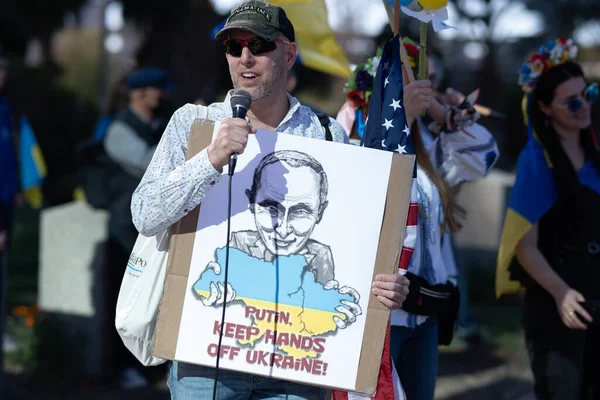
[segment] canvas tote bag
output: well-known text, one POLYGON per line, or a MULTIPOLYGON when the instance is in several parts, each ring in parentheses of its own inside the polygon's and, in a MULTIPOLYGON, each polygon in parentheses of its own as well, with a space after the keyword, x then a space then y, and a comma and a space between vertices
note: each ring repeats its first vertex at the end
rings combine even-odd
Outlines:
MULTIPOLYGON (((154 357, 152 353, 155 335, 156 322, 164 287, 168 258, 171 228, 150 237, 139 234, 129 259, 120 289, 117 302, 115 321, 115 326, 126 348, 145 366, 153 366, 165 363, 165 359, 154 357)), ((206 107, 196 107, 197 113, 196 118, 205 119, 207 112, 206 107)))
POLYGON ((115 327, 128 350, 145 366, 151 366, 161 364, 164 360, 152 356, 152 351, 156 318, 162 295, 168 257, 168 251, 170 235, 170 228, 152 237, 147 237, 140 234, 137 239, 127 265, 118 297, 115 321, 115 327))

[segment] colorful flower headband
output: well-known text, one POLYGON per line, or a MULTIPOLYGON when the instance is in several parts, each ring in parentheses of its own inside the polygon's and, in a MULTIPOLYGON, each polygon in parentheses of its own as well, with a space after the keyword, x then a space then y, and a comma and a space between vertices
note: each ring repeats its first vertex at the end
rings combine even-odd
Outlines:
POLYGON ((565 62, 575 60, 578 53, 578 49, 571 39, 560 38, 553 41, 548 41, 539 48, 539 53, 535 54, 525 63, 524 63, 519 71, 519 84, 526 93, 532 92, 535 87, 539 77, 552 68, 565 62))
POLYGON ((349 100, 351 100, 355 109, 359 109, 369 104, 371 94, 372 94, 374 82, 375 78, 383 50, 379 49, 376 56, 369 58, 366 63, 356 66, 346 85, 344 90, 349 100))
POLYGON ((416 68, 416 61, 419 55, 419 48, 415 43, 414 41, 407 37, 402 38, 402 42, 407 52, 408 59, 410 64, 410 66, 412 69, 416 68))
MULTIPOLYGON (((345 86, 345 92, 349 100, 351 100, 356 110, 369 104, 370 98, 373 88, 375 78, 381 57, 382 49, 378 49, 377 55, 371 58, 364 64, 358 65, 354 70, 352 75, 349 79, 345 86)), ((408 58, 411 68, 416 68, 416 62, 419 53, 419 49, 415 42, 410 39, 405 37, 402 41, 404 46, 407 51, 408 58)))

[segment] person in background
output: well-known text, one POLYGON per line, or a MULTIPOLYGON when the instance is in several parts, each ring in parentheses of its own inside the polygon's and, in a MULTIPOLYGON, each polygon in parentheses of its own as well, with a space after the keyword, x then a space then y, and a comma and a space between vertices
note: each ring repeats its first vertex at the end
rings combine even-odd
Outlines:
POLYGON ((524 93, 522 109, 529 139, 518 160, 515 185, 512 191, 499 250, 496 283, 496 295, 509 294, 524 286, 522 317, 526 343, 534 379, 535 398, 542 400, 575 399, 589 400, 600 398, 600 383, 597 376, 600 366, 600 246, 600 151, 598 139, 591 126, 592 104, 599 98, 598 86, 589 83, 576 59, 578 50, 573 41, 561 38, 544 44, 519 70, 519 83, 524 93))
MULTIPOLYGON (((410 134, 415 150, 417 162, 417 181, 419 212, 416 244, 407 275, 411 281, 409 294, 400 309, 392 310, 390 352, 407 397, 411 400, 433 400, 438 362, 438 347, 440 343, 449 344, 458 310, 455 293, 457 273, 453 258, 448 257, 449 233, 460 230, 461 209, 455 202, 453 188, 463 182, 479 179, 486 175, 498 157, 498 151, 495 141, 489 132, 456 109, 448 108, 437 101, 432 82, 427 80, 408 83, 407 75, 403 73, 404 95, 402 105, 405 109, 407 121, 412 121, 410 134), (435 304, 436 300, 419 302, 424 296, 420 296, 418 287, 432 290, 447 296, 448 300, 436 308, 425 304, 435 304), (423 121, 428 119, 438 127, 431 133, 423 121)), ((380 52, 363 64, 356 67, 345 88, 348 99, 338 114, 337 119, 347 131, 351 141, 359 145, 367 124, 370 98, 381 57, 380 52)), ((409 46, 405 43, 411 68, 415 69, 418 50, 415 45, 409 46)))
POLYGON ((110 335, 112 339, 110 348, 114 351, 113 362, 119 383, 123 388, 130 389, 146 386, 148 382, 138 369, 139 363, 124 346, 114 327, 116 303, 122 279, 130 254, 138 235, 137 231, 133 223, 130 209, 131 197, 150 162, 160 139, 160 132, 156 130, 154 123, 156 117, 155 112, 168 85, 168 75, 166 71, 152 68, 145 68, 132 72, 125 81, 129 91, 129 105, 114 117, 106 132, 103 142, 107 156, 119 167, 117 173, 111 177, 112 187, 118 188, 113 195, 109 209, 109 228, 107 274, 106 282, 111 322, 110 335))
POLYGON ((102 142, 110 125, 113 121, 116 115, 117 115, 128 106, 129 100, 129 89, 125 79, 121 79, 113 88, 106 111, 97 123, 94 130, 93 137, 94 141, 98 142, 102 142))
POLYGON ((0 253, 4 254, 5 250, 8 248, 10 228, 12 224, 12 214, 13 208, 19 193, 19 179, 17 173, 17 161, 15 151, 15 144, 13 141, 13 109, 3 90, 6 82, 8 70, 8 60, 0 47, 0 253))
POLYGON ((353 73, 345 85, 344 90, 348 99, 337 113, 336 119, 344 128, 352 144, 359 145, 363 136, 368 113, 370 100, 369 95, 373 90, 374 81, 381 55, 381 50, 379 50, 376 56, 369 58, 365 64, 361 64, 355 67, 353 73))
MULTIPOLYGON (((457 271, 457 283, 460 293, 460 302, 457 323, 457 330, 454 337, 455 345, 466 348, 474 348, 480 346, 487 346, 490 342, 490 338, 482 331, 471 310, 467 270, 464 264, 456 261, 452 236, 451 232, 445 232, 443 243, 443 256, 448 264, 452 265, 457 271)), ((427 55, 428 64, 427 71, 428 78, 432 83, 435 98, 445 107, 459 107, 466 98, 462 93, 452 88, 442 91, 441 85, 445 76, 444 66, 438 58, 432 55, 427 55)), ((425 146, 429 147, 435 138, 430 129, 436 130, 430 124, 434 122, 430 115, 420 120, 422 136, 425 146)), ((415 75, 417 74, 416 61, 418 54, 418 48, 411 39, 405 38, 403 42, 411 60, 415 75)), ((453 188, 455 196, 460 190, 460 184, 453 188)), ((476 114, 470 117, 477 121, 480 115, 476 114)))
MULTIPOLYGON (((8 263, 8 254, 14 205, 19 201, 19 179, 17 173, 17 162, 13 138, 13 114, 12 107, 4 92, 8 71, 8 59, 0 45, 0 337, 2 345, 0 349, 0 367, 3 363, 4 346, 9 347, 14 346, 11 338, 4 333, 6 283, 8 263)), ((0 393, 3 388, 3 374, 0 370, 0 393)))
MULTIPOLYGON (((459 306, 457 284, 457 272, 453 257, 448 257, 449 233, 459 231, 462 226, 460 220, 465 214, 454 198, 455 187, 465 182, 483 178, 493 166, 499 154, 494 138, 486 129, 474 122, 473 116, 458 108, 446 107, 438 102, 431 82, 427 80, 405 83, 403 104, 408 121, 413 121, 410 132, 417 160, 418 220, 416 245, 407 273, 410 284, 410 291, 401 309, 392 311, 390 351, 408 399, 413 400, 433 400, 438 366, 438 348, 439 344, 448 345, 452 339, 459 306), (428 129, 427 117, 435 124, 436 130, 428 129), (426 145, 427 135, 431 135, 431 141, 426 145), (448 300, 440 301, 438 294, 443 296, 448 300), (422 116, 424 110, 427 115, 422 116)), ((408 51, 411 67, 417 68, 416 61, 414 51, 408 51)), ((408 82, 406 72, 402 81, 408 82)))

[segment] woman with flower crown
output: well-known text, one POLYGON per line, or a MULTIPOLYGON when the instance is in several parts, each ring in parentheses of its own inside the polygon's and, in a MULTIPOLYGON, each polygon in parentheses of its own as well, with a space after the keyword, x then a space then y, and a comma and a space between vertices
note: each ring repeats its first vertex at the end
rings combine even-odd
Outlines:
POLYGON ((600 303, 600 150, 597 137, 591 128, 591 108, 598 95, 598 88, 586 81, 580 65, 575 62, 577 48, 571 40, 560 39, 546 43, 521 67, 519 83, 524 91, 523 110, 529 141, 519 157, 516 182, 511 195, 499 252, 496 286, 497 295, 513 293, 524 286, 523 319, 525 338, 535 382, 535 394, 537 399, 600 399, 598 372, 600 364, 600 314, 592 312, 600 303))

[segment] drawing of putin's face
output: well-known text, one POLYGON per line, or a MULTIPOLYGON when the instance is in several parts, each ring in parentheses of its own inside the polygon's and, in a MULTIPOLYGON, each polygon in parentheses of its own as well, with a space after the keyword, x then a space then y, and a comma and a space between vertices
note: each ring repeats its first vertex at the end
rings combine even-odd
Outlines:
POLYGON ((266 156, 256 169, 252 189, 247 192, 250 203, 250 209, 254 215, 256 226, 260 236, 266 247, 271 253, 283 256, 300 253, 313 232, 316 224, 320 222, 327 203, 326 199, 327 191, 327 178, 320 163, 306 154, 294 151, 279 151, 266 156))

